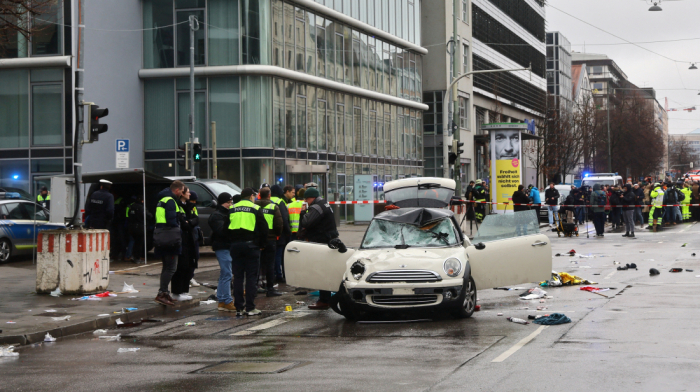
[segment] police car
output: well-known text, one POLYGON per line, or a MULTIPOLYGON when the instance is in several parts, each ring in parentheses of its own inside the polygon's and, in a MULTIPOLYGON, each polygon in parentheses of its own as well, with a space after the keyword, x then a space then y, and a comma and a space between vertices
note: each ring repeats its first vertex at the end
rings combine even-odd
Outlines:
POLYGON ((39 232, 48 229, 56 229, 66 227, 63 225, 49 223, 49 211, 45 209, 37 203, 23 199, 21 194, 17 192, 4 192, 0 191, 0 263, 4 263, 16 256, 24 254, 31 254, 36 246, 36 239, 39 232))
POLYGON ((384 185, 388 210, 375 216, 368 227, 359 249, 335 250, 324 244, 296 241, 291 242, 286 246, 285 265, 287 285, 338 292, 331 300, 332 309, 351 320, 359 318, 368 313, 413 310, 424 311, 440 309, 449 312, 457 318, 470 317, 475 310, 477 290, 546 280, 550 277, 552 264, 551 245, 547 236, 541 234, 535 211, 530 211, 486 216, 473 241, 463 234, 455 216, 447 207, 455 189, 455 181, 442 178, 411 178, 389 182, 384 185))

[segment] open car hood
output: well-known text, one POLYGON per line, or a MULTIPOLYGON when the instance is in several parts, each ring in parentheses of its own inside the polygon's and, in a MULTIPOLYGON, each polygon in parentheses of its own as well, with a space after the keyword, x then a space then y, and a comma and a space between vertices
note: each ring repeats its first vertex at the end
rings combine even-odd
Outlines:
POLYGON ((452 216, 453 214, 450 210, 431 208, 401 208, 401 209, 385 211, 377 215, 374 219, 383 220, 423 227, 430 224, 452 216))
POLYGON ((389 182, 384 184, 383 188, 387 205, 395 205, 402 208, 415 207, 440 208, 447 207, 454 193, 456 185, 455 181, 450 179, 429 177, 420 177, 416 178, 407 178, 389 182))

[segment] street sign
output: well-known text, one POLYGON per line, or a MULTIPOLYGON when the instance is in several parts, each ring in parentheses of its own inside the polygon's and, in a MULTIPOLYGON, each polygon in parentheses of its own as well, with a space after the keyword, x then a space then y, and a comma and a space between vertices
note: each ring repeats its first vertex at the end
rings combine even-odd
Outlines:
POLYGON ((129 169, 129 139, 116 139, 116 169, 129 169))

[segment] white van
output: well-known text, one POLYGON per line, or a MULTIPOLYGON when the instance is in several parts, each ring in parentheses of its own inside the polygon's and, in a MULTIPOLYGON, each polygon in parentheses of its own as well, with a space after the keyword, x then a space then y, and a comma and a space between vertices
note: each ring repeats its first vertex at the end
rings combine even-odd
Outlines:
POLYGON ((582 186, 590 186, 591 188, 596 184, 601 185, 610 185, 620 187, 624 185, 623 178, 616 173, 589 173, 585 174, 582 182, 582 186))

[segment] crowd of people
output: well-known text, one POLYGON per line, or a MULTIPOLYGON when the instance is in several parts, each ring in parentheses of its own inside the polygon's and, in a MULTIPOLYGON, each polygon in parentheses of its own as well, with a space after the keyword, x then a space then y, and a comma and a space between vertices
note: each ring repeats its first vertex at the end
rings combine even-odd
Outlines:
POLYGON ((653 182, 649 179, 635 184, 629 183, 622 186, 594 184, 592 188, 587 186, 577 187, 572 185, 570 191, 562 203, 561 196, 554 183, 550 183, 544 194, 544 206, 537 186, 530 185, 527 190, 521 184, 511 198, 513 203, 528 204, 514 207, 514 211, 536 209, 538 217, 542 206, 547 207, 550 229, 559 225, 559 215, 566 216, 569 212, 574 224, 581 225, 589 221, 593 222, 597 237, 604 237, 605 222, 609 222, 613 232, 625 230, 623 237, 635 238, 635 227, 646 228, 655 232, 662 226, 676 225, 688 220, 700 220, 700 207, 690 207, 691 204, 700 204, 700 182, 686 178, 675 182, 668 180, 661 182, 653 182))

